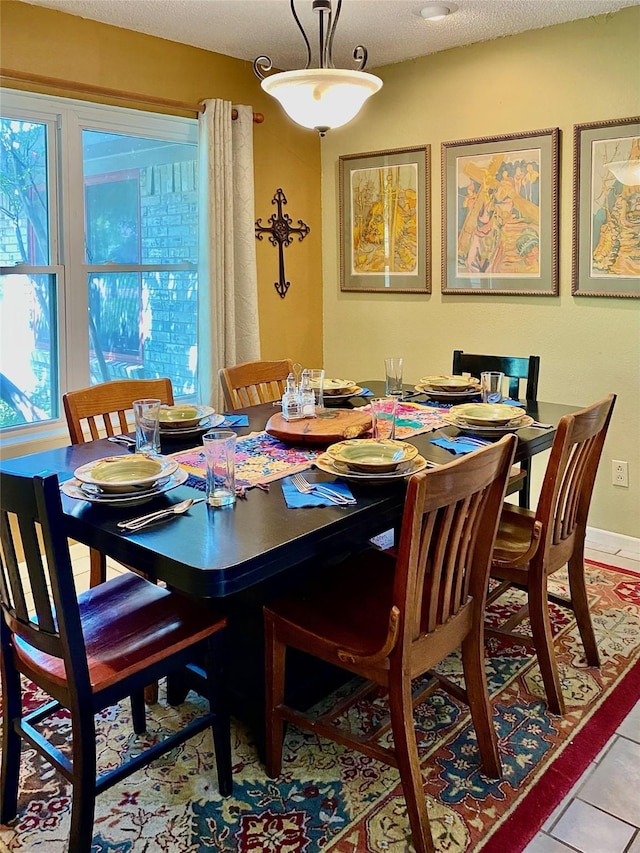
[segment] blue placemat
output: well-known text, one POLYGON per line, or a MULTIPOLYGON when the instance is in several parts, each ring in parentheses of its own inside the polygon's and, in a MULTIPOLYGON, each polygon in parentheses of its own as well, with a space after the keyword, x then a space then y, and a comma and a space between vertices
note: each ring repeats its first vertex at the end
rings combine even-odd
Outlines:
POLYGON ((465 454, 479 449, 482 445, 490 442, 480 442, 473 440, 466 441, 464 437, 460 437, 453 440, 445 437, 434 439, 430 442, 457 455, 465 454))
MULTIPOLYGON (((286 503, 289 508, 314 507, 339 506, 328 499, 316 494, 303 494, 299 492, 287 477, 282 480, 282 490, 286 503)), ((329 484, 330 489, 348 498, 353 499, 353 495, 349 487, 346 483, 338 482, 333 482, 329 484)))

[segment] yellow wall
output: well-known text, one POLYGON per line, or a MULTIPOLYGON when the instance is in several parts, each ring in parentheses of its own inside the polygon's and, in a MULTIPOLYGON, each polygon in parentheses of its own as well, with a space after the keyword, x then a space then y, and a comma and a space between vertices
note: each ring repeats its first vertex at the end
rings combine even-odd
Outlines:
MULTIPOLYGON (((254 127, 255 175, 255 216, 266 222, 275 209, 270 201, 280 186, 289 200, 285 209, 295 222, 300 218, 310 226, 311 232, 301 244, 297 240, 285 250, 285 272, 292 285, 285 299, 279 297, 273 285, 278 278, 278 251, 266 239, 257 244, 261 343, 263 359, 288 357, 310 366, 319 366, 322 356, 321 236, 320 197, 320 147, 317 135, 301 129, 285 118, 280 106, 262 91, 250 63, 168 41, 11 0, 1 2, 0 57, 2 68, 195 104, 206 98, 221 98, 239 104, 248 104, 265 115, 265 122, 254 127)), ((71 93, 49 89, 48 93, 66 95, 71 93)), ((122 106, 136 106, 118 101, 122 106)))
MULTIPOLYGON (((571 297, 572 157, 573 124, 640 115, 640 7, 446 52, 375 70, 385 84, 366 106, 362 116, 344 129, 327 134, 322 144, 325 366, 329 374, 382 378, 384 355, 404 355, 406 380, 415 383, 422 375, 450 370, 453 349, 511 355, 541 355, 539 399, 577 405, 590 404, 614 390, 619 396, 599 475, 590 517, 591 526, 633 536, 640 536, 640 299, 571 297), (441 229, 440 142, 548 128, 561 128, 560 297, 476 296, 445 296, 440 293, 441 229), (421 144, 431 145, 432 182, 431 227, 433 246, 431 295, 341 293, 339 289, 338 164, 339 155, 421 144), (611 458, 630 462, 630 489, 611 486, 611 458)), ((538 460, 537 473, 545 466, 538 460)))

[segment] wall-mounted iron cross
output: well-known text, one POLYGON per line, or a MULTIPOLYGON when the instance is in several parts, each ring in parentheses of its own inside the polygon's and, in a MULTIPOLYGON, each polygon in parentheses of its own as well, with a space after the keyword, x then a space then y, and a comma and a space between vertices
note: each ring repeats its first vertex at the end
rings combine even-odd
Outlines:
POLYGON ((272 224, 268 228, 261 224, 261 217, 255 222, 256 239, 262 240, 265 233, 269 234, 269 240, 272 245, 278 246, 279 254, 279 281, 273 284, 281 298, 285 297, 291 282, 286 280, 284 265, 284 248, 293 242, 292 235, 297 234, 300 242, 310 233, 310 228, 302 220, 298 219, 298 227, 291 227, 292 220, 290 216, 282 211, 283 204, 287 205, 287 200, 282 189, 278 188, 271 202, 277 205, 277 213, 272 214, 268 221, 272 224))

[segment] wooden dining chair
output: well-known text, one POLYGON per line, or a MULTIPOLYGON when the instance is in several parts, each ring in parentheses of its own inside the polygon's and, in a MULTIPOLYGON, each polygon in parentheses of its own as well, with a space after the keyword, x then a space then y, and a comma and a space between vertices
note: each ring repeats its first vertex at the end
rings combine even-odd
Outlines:
MULTIPOLYGON (((127 413, 132 411, 132 404, 134 400, 146 398, 160 399, 163 404, 174 405, 174 398, 171 380, 166 378, 154 379, 129 379, 115 380, 68 392, 63 395, 63 405, 70 437, 72 444, 78 444, 104 437, 128 432, 131 428, 127 418, 127 413)), ((90 552, 90 586, 94 586, 106 580, 106 559, 104 554, 92 548, 90 552)))
MULTIPOLYGON (((518 357, 502 356, 466 353, 461 350, 454 350, 452 369, 453 374, 469 373, 478 378, 483 371, 498 371, 504 373, 508 381, 508 394, 511 399, 524 399, 528 402, 537 401, 540 356, 518 357), (521 394, 524 389, 524 398, 521 394)), ((519 505, 528 508, 531 500, 530 491, 531 461, 527 459, 521 462, 512 470, 507 488, 507 495, 518 493, 519 505)))
POLYGON ((266 762, 268 775, 275 778, 281 772, 284 722, 288 721, 398 768, 407 806, 413 842, 417 853, 434 853, 413 720, 413 708, 440 683, 469 704, 484 772, 495 778, 502 773, 484 669, 483 619, 491 555, 508 475, 517 440, 508 435, 496 443, 443 466, 413 475, 409 480, 397 558, 378 550, 367 550, 322 573, 315 582, 264 607, 266 642, 266 762), (295 648, 361 676, 388 689, 390 718, 368 735, 355 735, 333 723, 345 709, 345 704, 316 718, 285 704, 285 659, 287 646, 295 648), (454 685, 431 668, 460 646, 466 689, 454 685), (426 673, 436 678, 416 697, 412 695, 412 680, 426 673), (390 749, 377 741, 391 727, 394 744, 390 749))
POLYGON ((293 371, 293 363, 289 358, 277 361, 251 361, 220 369, 219 376, 226 406, 229 411, 280 399, 285 389, 287 376, 293 371))
POLYGON ((500 580, 499 585, 490 593, 489 600, 493 602, 513 586, 527 591, 527 602, 500 627, 486 632, 522 644, 529 641, 535 648, 550 710, 557 714, 565 714, 565 707, 554 649, 548 601, 571 608, 574 612, 589 666, 599 666, 599 655, 590 615, 584 573, 584 546, 588 513, 598 466, 616 398, 612 393, 601 401, 563 418, 559 422, 535 512, 504 503, 491 568, 491 577, 500 580), (548 592, 548 577, 568 564, 570 599, 548 592), (513 629, 528 615, 531 626, 530 638, 513 629))
MULTIPOLYGON (((212 728, 219 790, 223 797, 232 792, 230 726, 223 681, 222 641, 226 620, 192 599, 160 587, 133 573, 123 574, 76 596, 57 475, 51 474, 32 478, 0 472, 0 531, 3 555, 0 565, 0 642, 3 706, 2 765, 0 780, 0 824, 9 822, 17 815, 21 741, 37 751, 72 784, 72 797, 69 851, 91 853, 95 800, 97 795, 161 755, 166 755, 193 735, 212 728), (140 735, 145 729, 144 685, 177 669, 191 666, 195 659, 204 670, 209 710, 159 741, 155 733, 150 747, 122 743, 122 753, 131 756, 97 776, 95 714, 131 696, 133 729, 140 735), (39 723, 60 711, 70 716, 72 742, 68 752, 48 740, 39 723), (28 713, 24 711, 21 676, 52 698, 28 713), (26 559, 26 572, 17 562, 21 547, 26 559), (38 529, 41 533, 46 560, 41 557, 38 529), (17 516, 18 525, 8 522, 17 516)), ((53 726, 57 738, 62 730, 53 726)))

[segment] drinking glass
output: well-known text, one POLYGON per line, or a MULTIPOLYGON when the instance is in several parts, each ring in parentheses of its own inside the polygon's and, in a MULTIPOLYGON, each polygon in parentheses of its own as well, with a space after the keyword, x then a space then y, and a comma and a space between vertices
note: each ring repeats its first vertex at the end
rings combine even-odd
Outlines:
POLYGON ((309 372, 310 385, 314 392, 316 410, 324 408, 323 391, 325 373, 324 369, 310 369, 309 372))
POLYGON ((483 402, 488 403, 500 403, 502 399, 502 387, 504 379, 504 373, 496 371, 481 372, 481 394, 483 402))
POLYGON ((160 445, 159 424, 159 414, 161 403, 161 399, 140 399, 132 403, 135 421, 136 442, 135 453, 142 453, 159 454, 161 449, 160 445))
POLYGON ((234 505, 236 500, 235 483, 235 450, 237 434, 230 430, 211 430, 203 435, 203 443, 207 466, 207 480, 206 487, 207 503, 213 507, 224 507, 234 505))
POLYGON ((403 393, 403 357, 392 357, 385 359, 385 392, 387 396, 391 395, 401 397, 403 393))
POLYGON ((372 434, 375 439, 395 439, 395 423, 398 397, 391 396, 380 398, 373 398, 370 402, 370 409, 372 417, 372 434))

